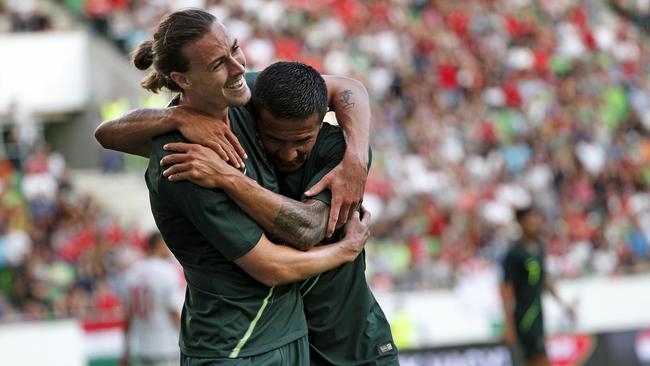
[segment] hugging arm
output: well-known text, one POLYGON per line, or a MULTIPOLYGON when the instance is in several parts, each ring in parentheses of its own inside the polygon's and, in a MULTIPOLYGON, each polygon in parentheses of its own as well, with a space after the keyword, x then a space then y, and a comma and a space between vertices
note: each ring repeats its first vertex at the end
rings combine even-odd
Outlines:
POLYGON ((344 77, 323 75, 328 89, 328 98, 330 109, 334 111, 338 122, 344 132, 347 147, 342 162, 305 193, 306 196, 314 196, 328 187, 332 193, 331 208, 328 221, 326 236, 331 236, 335 229, 343 225, 362 202, 368 171, 369 132, 371 119, 370 104, 368 93, 363 84, 356 80, 344 77))
POLYGON ((370 214, 364 211, 361 215, 355 214, 345 230, 343 239, 330 245, 316 247, 306 251, 302 251, 289 246, 277 245, 269 240, 264 234, 262 229, 235 204, 223 191, 206 189, 186 182, 170 182, 163 178, 159 187, 161 194, 173 201, 179 212, 191 222, 206 240, 213 244, 226 258, 233 261, 252 277, 269 287, 308 278, 348 262, 354 261, 362 250, 369 236, 370 214))
POLYGON ((275 237, 300 250, 307 250, 322 241, 325 235, 325 231, 329 214, 329 205, 316 199, 306 199, 301 202, 273 192, 261 186, 253 180, 219 159, 213 151, 201 145, 180 143, 170 143, 164 148, 177 153, 163 157, 161 165, 173 165, 165 170, 163 174, 172 181, 188 180, 205 188, 220 188, 243 210, 268 232, 275 237))
POLYGON ((345 236, 341 241, 328 245, 316 247, 306 251, 300 251, 291 247, 275 245, 263 235, 255 247, 243 256, 234 261, 238 265, 254 278, 268 286, 272 286, 280 284, 293 282, 311 277, 318 274, 355 260, 362 249, 369 236, 369 226, 370 214, 364 210, 362 219, 359 213, 355 213, 345 229, 345 236))
POLYGON ((168 132, 176 129, 176 124, 173 118, 174 111, 171 109, 139 109, 131 111, 120 117, 107 121, 102 122, 95 131, 95 138, 104 148, 141 156, 148 157, 150 152, 151 138, 156 135, 168 132))
POLYGON ((102 122, 95 131, 95 138, 104 148, 141 156, 149 158, 151 139, 155 136, 176 130, 180 131, 187 139, 204 145, 214 150, 221 158, 236 167, 244 166, 243 159, 247 158, 246 153, 233 133, 228 124, 211 116, 185 106, 178 106, 169 108, 151 109, 137 109, 115 119, 102 122))

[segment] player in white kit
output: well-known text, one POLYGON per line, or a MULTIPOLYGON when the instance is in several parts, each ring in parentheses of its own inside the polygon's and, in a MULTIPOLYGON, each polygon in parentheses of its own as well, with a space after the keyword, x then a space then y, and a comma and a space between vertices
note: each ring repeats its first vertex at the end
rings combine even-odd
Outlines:
POLYGON ((184 287, 180 272, 177 267, 171 260, 171 254, 159 233, 150 235, 147 247, 147 257, 131 266, 126 273, 127 296, 126 345, 122 361, 122 366, 131 365, 154 366, 179 365, 180 361, 179 339, 180 315, 184 298, 184 287))

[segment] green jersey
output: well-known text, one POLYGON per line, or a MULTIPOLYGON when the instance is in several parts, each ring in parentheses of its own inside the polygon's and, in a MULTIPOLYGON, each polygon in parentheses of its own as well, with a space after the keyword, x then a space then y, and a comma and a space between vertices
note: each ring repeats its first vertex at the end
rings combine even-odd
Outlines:
MULTIPOLYGON (((389 325, 382 310, 372 294, 365 277, 365 251, 356 260, 302 282, 300 287, 309 329, 310 357, 312 365, 376 365, 397 364, 397 351, 393 342, 389 325)), ((279 174, 281 194, 297 200, 304 199, 303 192, 315 184, 341 162, 346 148, 342 130, 324 122, 314 147, 302 168, 285 176, 279 174)), ((313 198, 330 205, 331 193, 326 190, 313 198)), ((334 234, 334 238, 341 235, 334 234)))
POLYGON ((526 333, 532 328, 537 326, 543 320, 541 301, 544 281, 545 277, 544 268, 544 257, 542 247, 536 252, 532 252, 525 248, 522 243, 516 243, 509 250, 504 261, 504 282, 511 283, 514 289, 515 303, 515 312, 514 316, 517 324, 517 331, 521 333, 526 333))
MULTIPOLYGON (((222 191, 206 189, 188 182, 171 182, 162 175, 164 168, 159 165, 160 159, 169 153, 163 150, 164 143, 186 141, 178 131, 154 137, 149 165, 145 176, 150 195, 152 210, 156 223, 170 249, 182 265, 187 283, 187 288, 182 316, 179 346, 184 355, 195 357, 249 357, 279 348, 306 335, 307 330, 302 301, 296 284, 268 287, 255 280, 233 262, 248 252, 257 244, 264 231, 222 191)), ((278 192, 277 180, 257 141, 252 106, 229 108, 229 118, 233 131, 248 154, 245 173, 267 189, 278 192)))

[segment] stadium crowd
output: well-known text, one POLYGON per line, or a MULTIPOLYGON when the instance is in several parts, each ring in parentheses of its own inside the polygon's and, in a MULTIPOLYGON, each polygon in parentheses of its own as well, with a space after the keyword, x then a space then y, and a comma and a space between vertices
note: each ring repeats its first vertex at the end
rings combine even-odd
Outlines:
POLYGON ((100 207, 91 197, 79 194, 70 186, 65 161, 61 154, 41 145, 35 147, 23 146, 21 150, 32 150, 24 159, 16 159, 15 141, 4 145, 10 159, 0 160, 0 303, 0 319, 4 320, 73 317, 112 318, 122 315, 123 273, 128 265, 142 256, 146 240, 146 233, 142 233, 136 228, 130 229, 119 226, 113 217, 100 207))
MULTIPOLYGON (((96 1, 78 2, 99 31, 112 38, 126 52, 148 37, 151 29, 165 11, 190 5, 204 7, 222 19, 245 50, 249 69, 259 69, 279 58, 309 63, 325 73, 347 75, 363 81, 373 98, 373 123, 371 141, 375 153, 364 202, 374 214, 373 238, 367 246, 368 278, 375 290, 403 291, 453 286, 462 276, 494 270, 517 233, 513 210, 533 203, 546 213, 549 239, 546 244, 548 272, 553 276, 612 275, 644 270, 650 262, 650 197, 646 191, 650 180, 650 61, 646 33, 615 12, 607 1, 541 1, 519 0, 466 1, 385 0, 273 1, 96 1)), ((91 199, 76 197, 66 182, 64 164, 57 154, 39 150, 18 167, 3 161, 2 211, 3 234, 0 244, 0 274, 4 298, 0 297, 0 319, 18 308, 35 314, 46 308, 62 315, 97 306, 106 314, 119 308, 120 270, 143 244, 143 234, 119 227, 91 199), (29 195, 29 179, 46 167, 52 183, 46 197, 29 195)))
POLYGON ((614 3, 578 1, 376 1, 334 0, 315 3, 299 1, 179 1, 121 4, 107 19, 114 39, 127 50, 147 37, 156 20, 138 13, 157 14, 187 5, 205 7, 223 21, 244 46, 250 69, 260 69, 277 58, 307 62, 325 73, 349 75, 364 81, 374 100, 373 144, 376 156, 367 189, 367 203, 378 213, 374 231, 376 244, 370 246, 369 276, 376 288, 404 290, 452 285, 459 268, 487 268, 501 256, 507 242, 516 236, 512 210, 532 203, 541 206, 549 216, 549 272, 556 276, 576 276, 588 273, 617 273, 636 269, 647 260, 650 226, 645 188, 649 179, 647 126, 648 88, 645 35, 611 9, 614 3))

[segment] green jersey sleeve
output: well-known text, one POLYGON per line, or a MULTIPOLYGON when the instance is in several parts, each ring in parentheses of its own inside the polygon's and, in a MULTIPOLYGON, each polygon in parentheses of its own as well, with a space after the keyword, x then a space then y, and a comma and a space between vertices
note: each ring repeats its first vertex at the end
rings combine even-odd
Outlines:
POLYGON ((160 181, 160 191, 174 201, 181 212, 196 228, 227 260, 234 261, 249 252, 259 241, 264 230, 243 211, 222 191, 206 189, 189 182, 169 182, 167 178, 162 177, 160 181))
POLYGON ((227 259, 233 261, 244 255, 258 243, 263 233, 263 229, 244 212, 223 192, 219 190, 211 190, 200 187, 188 182, 171 182, 167 181, 165 189, 176 202, 182 211, 208 241, 227 259))

